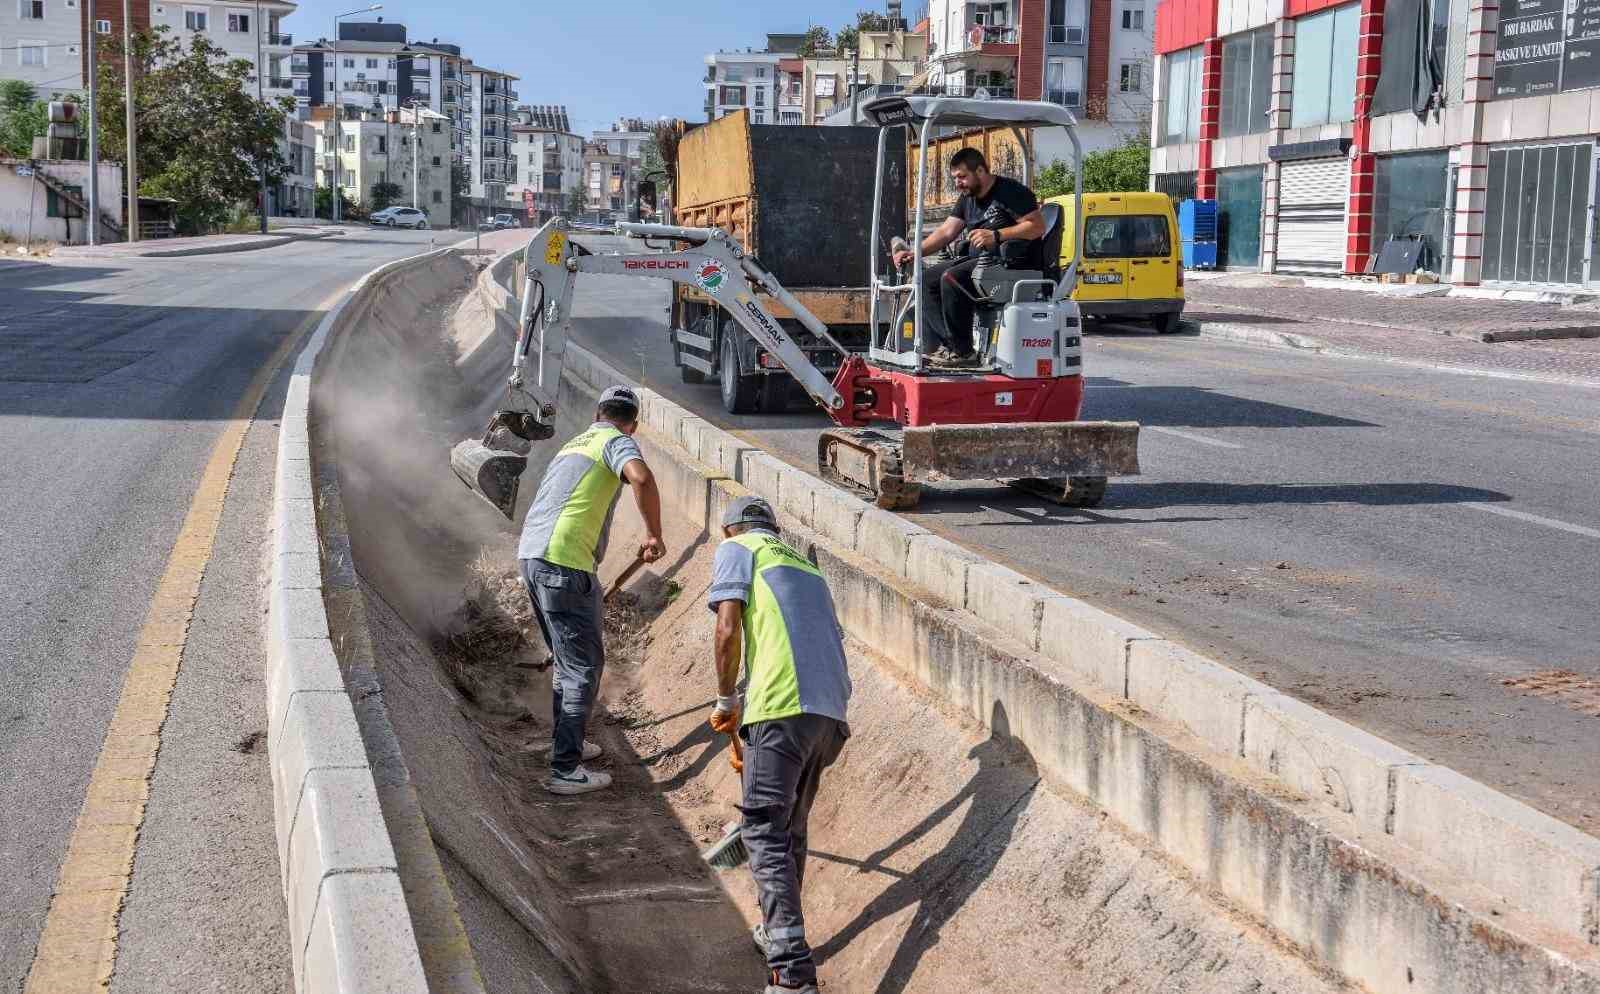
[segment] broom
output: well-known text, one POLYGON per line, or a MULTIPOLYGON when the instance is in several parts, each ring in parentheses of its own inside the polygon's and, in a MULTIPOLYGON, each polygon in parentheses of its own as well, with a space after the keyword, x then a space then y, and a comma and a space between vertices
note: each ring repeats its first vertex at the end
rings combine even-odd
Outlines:
MULTIPOLYGON (((704 861, 718 869, 734 869, 745 864, 749 858, 749 852, 742 840, 739 823, 730 821, 724 828, 724 834, 721 840, 701 854, 704 861)), ((743 764, 742 744, 735 732, 730 738, 733 749, 730 761, 736 771, 742 772, 743 764)))

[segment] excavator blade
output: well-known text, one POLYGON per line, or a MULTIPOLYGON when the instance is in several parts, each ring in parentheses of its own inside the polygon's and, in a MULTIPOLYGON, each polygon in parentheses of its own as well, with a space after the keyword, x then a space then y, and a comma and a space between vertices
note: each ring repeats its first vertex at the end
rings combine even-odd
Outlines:
POLYGON ((490 448, 478 439, 469 439, 459 443, 452 449, 450 458, 451 468, 467 487, 486 500, 509 520, 513 518, 520 481, 528 463, 528 456, 516 452, 490 448))
POLYGON ((903 433, 902 461, 905 479, 922 482, 949 480, 1004 480, 1034 478, 1110 477, 1138 475, 1138 422, 1073 421, 1069 422, 946 425, 906 428, 903 433))

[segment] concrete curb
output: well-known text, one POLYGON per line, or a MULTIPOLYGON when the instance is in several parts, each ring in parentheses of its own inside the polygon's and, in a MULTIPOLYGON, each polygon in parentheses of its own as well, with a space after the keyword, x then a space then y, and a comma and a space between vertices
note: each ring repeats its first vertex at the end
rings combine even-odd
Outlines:
MULTIPOLYGON (((713 524, 728 499, 750 491, 774 501, 788 531, 814 553, 829 577, 846 627, 910 676, 981 723, 998 700, 1012 716, 1014 731, 1058 783, 1091 800, 1325 967, 1374 990, 1450 994, 1468 990, 1600 992, 1600 840, 1314 709, 1227 667, 993 563, 775 459, 637 384, 643 404, 641 441, 666 499, 692 519, 713 524)), ((632 380, 569 340, 563 372, 591 389, 632 380)))
POLYGON ((326 316, 295 362, 281 422, 273 502, 274 528, 267 628, 268 747, 274 792, 274 807, 297 990, 301 994, 428 991, 427 983, 375 777, 329 632, 325 610, 308 423, 311 380, 317 357, 352 305, 379 276, 448 251, 438 250, 385 265, 364 276, 326 316))
POLYGON ((1225 322, 1185 320, 1198 328, 1198 338, 1275 348, 1288 348, 1331 357, 1377 362, 1455 374, 1587 388, 1600 388, 1600 380, 1485 368, 1476 366, 1391 357, 1333 345, 1323 340, 1308 336, 1268 330, 1225 322))

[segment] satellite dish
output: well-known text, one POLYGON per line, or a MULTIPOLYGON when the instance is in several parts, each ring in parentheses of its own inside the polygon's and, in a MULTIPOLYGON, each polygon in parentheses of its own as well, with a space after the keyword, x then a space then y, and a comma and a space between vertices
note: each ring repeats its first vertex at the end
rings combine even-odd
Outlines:
POLYGON ((988 100, 991 96, 990 91, 985 87, 979 86, 973 93, 973 98, 980 100, 988 100))
POLYGON ((978 46, 982 44, 984 37, 984 28, 980 25, 974 25, 969 31, 967 36, 970 45, 974 46, 978 46))

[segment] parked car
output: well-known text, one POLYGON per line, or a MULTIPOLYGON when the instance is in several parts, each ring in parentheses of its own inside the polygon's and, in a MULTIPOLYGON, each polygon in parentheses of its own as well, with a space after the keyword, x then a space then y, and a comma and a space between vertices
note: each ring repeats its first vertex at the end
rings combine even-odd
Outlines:
POLYGON ((375 226, 401 227, 421 230, 429 228, 427 213, 411 207, 393 206, 373 213, 368 220, 375 226))
POLYGON ((514 216, 508 213, 501 213, 495 215, 492 220, 492 224, 495 229, 508 229, 521 226, 514 216))
MULTIPOLYGON (((1121 321, 1148 321, 1162 334, 1179 331, 1184 301, 1184 273, 1176 219, 1170 198, 1165 193, 1133 192, 1084 193, 1084 248, 1077 286, 1072 295, 1086 319, 1121 321)), ((1078 226, 1073 223, 1073 196, 1051 197, 1046 203, 1059 205, 1063 215, 1062 266, 1069 265, 1073 255, 1073 238, 1078 226)))

